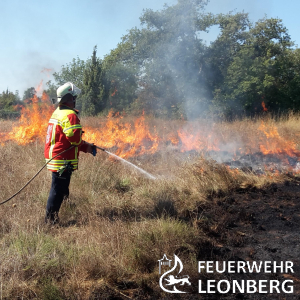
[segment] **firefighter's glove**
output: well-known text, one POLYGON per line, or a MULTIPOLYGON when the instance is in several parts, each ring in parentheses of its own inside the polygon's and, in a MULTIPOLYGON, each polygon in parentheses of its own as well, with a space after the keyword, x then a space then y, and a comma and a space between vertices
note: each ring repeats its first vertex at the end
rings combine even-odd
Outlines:
POLYGON ((95 156, 96 156, 97 152, 97 149, 95 145, 93 145, 92 148, 92 155, 95 156))
POLYGON ((73 171, 73 166, 70 161, 69 163, 68 161, 68 164, 66 164, 58 169, 59 176, 60 178, 65 171, 69 173, 70 175, 73 171))
POLYGON ((59 168, 57 172, 59 173, 59 177, 61 177, 66 168, 66 166, 63 166, 59 168))
POLYGON ((72 173, 74 170, 74 168, 72 164, 70 163, 72 162, 68 162, 67 167, 66 165, 66 170, 69 174, 73 174, 72 173))
POLYGON ((93 155, 94 156, 96 156, 97 152, 97 150, 96 146, 92 143, 86 143, 88 144, 87 149, 87 153, 89 153, 93 155))

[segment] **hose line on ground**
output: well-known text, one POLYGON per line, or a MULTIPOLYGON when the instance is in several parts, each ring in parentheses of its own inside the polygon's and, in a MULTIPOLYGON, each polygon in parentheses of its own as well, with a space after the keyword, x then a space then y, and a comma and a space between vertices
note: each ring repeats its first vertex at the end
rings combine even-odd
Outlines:
POLYGON ((44 168, 48 163, 58 156, 66 152, 76 146, 72 146, 67 149, 61 152, 55 156, 45 163, 41 169, 24 185, 21 189, 9 198, 2 202, 0 204, 1 205, 11 200, 12 199, 22 191, 34 178, 38 176, 38 175, 44 168))

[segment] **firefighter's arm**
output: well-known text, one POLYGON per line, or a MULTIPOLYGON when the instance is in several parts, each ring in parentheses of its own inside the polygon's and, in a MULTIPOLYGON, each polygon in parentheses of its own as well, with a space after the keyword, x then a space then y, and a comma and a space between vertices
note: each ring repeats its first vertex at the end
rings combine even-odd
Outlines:
POLYGON ((64 128, 63 130, 66 135, 67 139, 69 140, 72 145, 78 146, 79 150, 80 151, 93 154, 95 156, 97 152, 96 148, 94 145, 82 140, 82 133, 83 133, 81 124, 79 119, 76 114, 71 114, 67 116, 69 117, 68 118, 64 124, 64 128))
POLYGON ((93 156, 96 156, 97 152, 97 148, 96 147, 93 143, 89 143, 85 141, 82 141, 81 146, 80 144, 79 150, 84 152, 87 153, 93 154, 93 156))

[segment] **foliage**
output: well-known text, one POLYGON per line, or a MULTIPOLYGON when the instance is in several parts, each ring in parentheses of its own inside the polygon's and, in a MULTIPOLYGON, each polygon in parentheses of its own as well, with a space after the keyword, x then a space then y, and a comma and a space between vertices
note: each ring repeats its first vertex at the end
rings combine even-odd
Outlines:
POLYGON ((78 58, 63 66, 60 72, 54 73, 55 83, 49 82, 47 91, 53 96, 57 87, 67 81, 73 81, 83 92, 76 102, 85 115, 95 115, 101 112, 105 114, 109 110, 133 112, 143 112, 154 115, 176 118, 192 118, 206 115, 210 111, 220 116, 234 116, 244 114, 251 115, 262 111, 262 101, 270 111, 300 110, 299 93, 299 49, 295 49, 287 30, 280 19, 265 18, 253 24, 249 19, 248 14, 243 12, 214 15, 203 11, 207 1, 201 0, 179 0, 172 6, 165 5, 161 11, 145 10, 140 18, 141 26, 133 28, 122 38, 120 44, 101 60, 96 55, 97 48, 95 47, 91 58, 84 62, 78 58), (220 28, 220 35, 209 46, 202 41, 202 33, 214 25, 220 28))
POLYGON ((295 75, 289 71, 297 69, 293 62, 294 51, 292 49, 292 43, 286 29, 282 24, 281 20, 277 19, 263 19, 256 23, 254 27, 249 30, 247 39, 239 46, 239 50, 232 56, 232 60, 228 66, 222 86, 216 93, 215 99, 219 106, 226 111, 253 113, 261 108, 262 101, 264 101, 267 107, 272 110, 294 108, 288 93, 288 86, 295 75))
POLYGON ((0 119, 16 119, 20 117, 20 112, 7 110, 0 110, 0 119))
POLYGON ((249 30, 251 26, 247 13, 237 13, 234 15, 230 14, 220 14, 213 19, 213 24, 218 26, 220 30, 220 33, 216 40, 207 48, 205 55, 205 63, 203 67, 203 71, 206 75, 206 83, 208 86, 211 93, 211 98, 213 98, 213 93, 221 87, 223 86, 227 73, 228 68, 236 55, 246 41, 249 35, 249 30))
POLYGON ((36 91, 34 87, 32 87, 28 88, 28 89, 24 91, 24 94, 22 100, 24 101, 32 99, 36 93, 36 91))
POLYGON ((0 119, 4 118, 5 119, 12 118, 16 118, 20 115, 18 111, 20 110, 23 105, 23 101, 20 101, 18 93, 14 94, 14 93, 7 90, 3 91, 0 95, 0 119))
MULTIPOLYGON (((73 58, 71 62, 66 64, 62 66, 60 72, 55 72, 53 75, 55 82, 55 84, 50 81, 48 83, 47 81, 48 89, 47 91, 50 93, 50 98, 55 98, 55 100, 57 96, 56 93, 57 88, 67 82, 71 82, 81 89, 83 88, 83 79, 84 71, 86 66, 86 62, 78 57, 77 58, 73 58)), ((81 109, 81 99, 82 95, 80 95, 77 99, 77 104, 81 109)))
POLYGON ((102 61, 98 58, 96 56, 97 51, 97 47, 95 45, 91 59, 87 62, 84 70, 83 79, 83 95, 81 96, 82 102, 82 110, 83 114, 88 115, 95 115, 99 112, 104 109, 105 105, 104 92, 103 78, 102 65, 102 61))
POLYGON ((53 76, 58 86, 62 85, 67 82, 69 81, 73 83, 80 88, 82 88, 83 80, 83 76, 85 68, 85 61, 81 60, 78 56, 75 60, 75 57, 71 62, 67 64, 62 66, 60 72, 54 72, 53 76))
POLYGON ((117 111, 121 111, 129 107, 132 102, 136 99, 136 92, 137 88, 136 73, 135 67, 132 65, 125 65, 121 62, 117 62, 106 71, 108 90, 106 103, 106 107, 108 110, 113 109, 117 111))
MULTIPOLYGON (((190 1, 179 1, 175 6, 167 6, 161 11, 145 10, 141 18, 142 29, 133 28, 127 35, 123 37, 122 42, 118 46, 106 59, 112 61, 120 63, 123 67, 133 71, 136 70, 136 79, 132 76, 129 85, 131 90, 137 84, 136 93, 138 97, 135 104, 147 112, 151 112, 155 114, 171 116, 178 111, 191 99, 199 103, 204 104, 206 99, 206 91, 202 84, 203 76, 201 72, 202 58, 205 47, 198 34, 199 30, 204 30, 208 23, 208 16, 202 16, 201 11, 206 1, 190 1)), ((133 89, 130 93, 134 97, 133 89)))
POLYGON ((50 79, 46 84, 48 88, 45 91, 45 92, 49 97, 51 99, 56 99, 57 96, 56 91, 58 87, 58 85, 54 84, 50 79))

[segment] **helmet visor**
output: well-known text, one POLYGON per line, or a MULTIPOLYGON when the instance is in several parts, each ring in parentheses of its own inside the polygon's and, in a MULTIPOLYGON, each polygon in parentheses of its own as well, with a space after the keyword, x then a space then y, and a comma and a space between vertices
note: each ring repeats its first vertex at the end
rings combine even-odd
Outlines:
POLYGON ((81 89, 80 89, 73 84, 72 85, 72 92, 73 96, 77 96, 81 93, 81 89))

